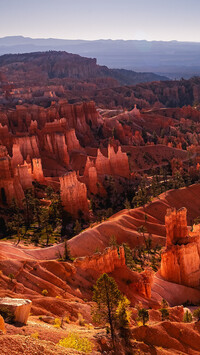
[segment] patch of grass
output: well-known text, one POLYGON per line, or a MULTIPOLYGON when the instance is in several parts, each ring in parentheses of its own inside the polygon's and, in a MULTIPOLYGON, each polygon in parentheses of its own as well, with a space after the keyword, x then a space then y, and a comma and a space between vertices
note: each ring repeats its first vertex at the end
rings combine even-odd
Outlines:
POLYGON ((70 348, 87 353, 91 353, 93 348, 93 344, 92 343, 89 339, 85 337, 81 337, 76 333, 69 333, 67 337, 60 340, 58 344, 58 345, 62 346, 66 348, 70 348))

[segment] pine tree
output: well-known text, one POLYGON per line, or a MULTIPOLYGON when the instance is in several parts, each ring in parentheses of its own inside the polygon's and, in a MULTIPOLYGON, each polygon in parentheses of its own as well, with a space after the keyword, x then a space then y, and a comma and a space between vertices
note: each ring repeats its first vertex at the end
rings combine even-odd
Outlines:
POLYGON ((116 336, 114 331, 115 327, 116 315, 116 311, 120 301, 122 300, 122 296, 120 292, 114 279, 110 277, 105 273, 100 276, 100 277, 97 281, 94 287, 93 297, 93 301, 97 303, 97 307, 93 314, 94 319, 98 322, 104 322, 104 323, 108 322, 110 326, 111 337, 113 343, 113 347, 115 347, 114 337, 116 336))
POLYGON ((167 308, 161 308, 160 310, 162 318, 162 322, 163 321, 169 318, 169 312, 167 308))
POLYGON ((186 310, 185 314, 184 312, 183 322, 188 323, 192 322, 192 314, 188 312, 190 311, 186 310))
POLYGON ((142 308, 138 310, 138 316, 140 320, 142 320, 144 326, 146 323, 149 319, 149 314, 148 310, 144 309, 146 308, 142 308))

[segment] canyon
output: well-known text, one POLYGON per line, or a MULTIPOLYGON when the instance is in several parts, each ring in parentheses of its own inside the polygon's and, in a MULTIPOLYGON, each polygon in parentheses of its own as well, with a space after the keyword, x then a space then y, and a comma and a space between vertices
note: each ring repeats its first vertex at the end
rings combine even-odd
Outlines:
MULTIPOLYGON (((133 86, 127 86, 133 78, 130 73, 108 69, 97 65, 96 60, 61 52, 44 52, 0 57, 0 239, 0 298, 9 303, 15 299, 30 300, 31 314, 28 319, 29 309, 18 314, 26 325, 18 331, 16 327, 0 320, 0 328, 8 335, 2 335, 7 342, 15 336, 24 341, 22 333, 30 335, 31 329, 47 340, 46 330, 55 345, 67 329, 68 333, 73 327, 91 337, 97 351, 112 351, 108 334, 104 328, 98 331, 92 317, 93 303, 93 286, 104 272, 114 279, 120 291, 130 301, 130 336, 137 340, 130 348, 153 354, 163 345, 167 353, 178 352, 196 354, 196 346, 176 335, 179 328, 198 344, 200 338, 198 322, 189 324, 183 323, 186 311, 184 305, 197 308, 200 302, 199 266, 200 260, 200 229, 199 220, 200 202, 198 197, 200 192, 200 107, 199 103, 200 87, 199 77, 188 80, 143 83, 133 86), (150 318, 148 325, 138 326, 137 314, 140 308, 148 309, 150 318), (160 312, 164 300, 168 303, 169 321, 164 321, 160 312), (53 322, 62 322, 60 328, 53 322), (49 323, 45 330, 45 322, 49 323)), ((120 354, 124 354, 127 345, 120 339, 120 354)))

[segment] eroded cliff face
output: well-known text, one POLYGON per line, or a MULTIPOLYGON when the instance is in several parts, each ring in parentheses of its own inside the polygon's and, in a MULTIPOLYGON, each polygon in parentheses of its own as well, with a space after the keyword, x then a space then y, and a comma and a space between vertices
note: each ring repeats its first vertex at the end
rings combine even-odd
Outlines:
POLYGON ((120 267, 125 266, 125 255, 124 248, 121 246, 119 249, 119 254, 116 247, 109 248, 105 249, 104 253, 97 253, 90 256, 79 258, 78 258, 74 261, 74 265, 78 268, 80 268, 84 270, 93 269, 99 272, 100 274, 105 273, 110 273, 115 270, 115 269, 120 267))
POLYGON ((200 286, 200 267, 199 269, 200 261, 200 232, 199 234, 200 227, 199 225, 194 227, 194 231, 190 232, 187 227, 187 211, 184 207, 178 211, 174 209, 168 210, 165 218, 166 228, 166 250, 162 253, 161 260, 161 276, 168 281, 169 281, 187 286, 197 288, 200 286))
POLYGON ((96 253, 91 256, 88 256, 75 259, 74 264, 75 267, 84 271, 90 271, 94 270, 98 274, 100 275, 104 273, 111 273, 119 271, 120 272, 124 271, 124 278, 128 271, 130 279, 130 285, 126 287, 128 287, 130 292, 137 293, 149 299, 151 298, 151 287, 153 279, 152 271, 146 270, 140 274, 127 269, 125 259, 125 252, 123 246, 120 246, 118 251, 117 247, 110 247, 105 249, 103 253, 96 253))

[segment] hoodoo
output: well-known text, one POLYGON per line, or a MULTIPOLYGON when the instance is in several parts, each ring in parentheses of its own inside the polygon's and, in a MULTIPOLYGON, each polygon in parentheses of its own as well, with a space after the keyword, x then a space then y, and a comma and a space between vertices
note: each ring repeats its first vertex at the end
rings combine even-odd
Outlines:
POLYGON ((192 232, 188 230, 187 225, 187 217, 186 219, 187 212, 186 208, 179 209, 181 210, 171 209, 167 210, 167 214, 165 218, 166 228, 166 250, 162 253, 161 260, 161 276, 168 281, 176 283, 187 286, 196 288, 200 286, 200 271, 199 267, 200 263, 200 257, 199 253, 200 247, 200 242, 199 225, 194 227, 192 232))

